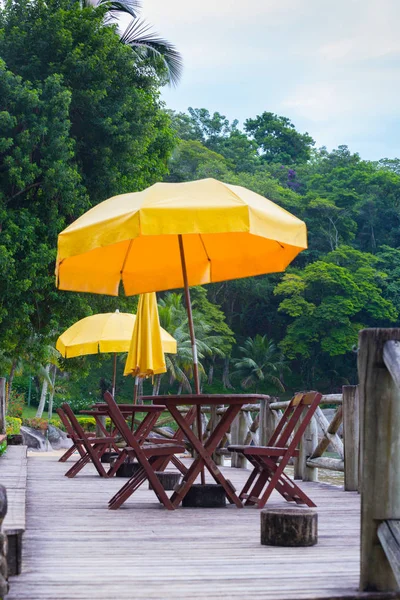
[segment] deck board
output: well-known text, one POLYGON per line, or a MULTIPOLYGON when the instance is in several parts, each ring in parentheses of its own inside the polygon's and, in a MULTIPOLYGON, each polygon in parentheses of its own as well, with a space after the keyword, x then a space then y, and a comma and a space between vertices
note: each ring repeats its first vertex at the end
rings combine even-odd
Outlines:
MULTIPOLYGON (((350 596, 356 593, 359 576, 359 533, 360 503, 358 495, 327 484, 307 483, 301 485, 318 506, 319 522, 319 544, 310 548, 288 548, 264 547, 260 545, 260 511, 255 508, 238 509, 232 505, 221 509, 178 509, 172 513, 159 505, 154 494, 144 486, 116 512, 106 509, 108 500, 123 483, 124 479, 101 480, 89 466, 73 480, 64 477, 68 464, 58 463, 57 457, 39 453, 28 459, 27 528, 24 539, 22 575, 11 579, 8 600, 181 600, 262 599, 266 600, 317 599, 350 596)), ((228 477, 238 489, 249 472, 239 469, 225 468, 228 477)), ((274 492, 269 505, 284 507, 288 504, 274 492)))

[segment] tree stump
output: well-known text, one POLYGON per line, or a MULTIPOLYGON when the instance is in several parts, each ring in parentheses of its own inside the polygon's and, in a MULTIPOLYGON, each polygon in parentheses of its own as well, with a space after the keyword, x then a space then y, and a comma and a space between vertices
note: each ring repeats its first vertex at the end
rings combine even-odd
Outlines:
POLYGON ((117 452, 113 451, 107 451, 103 453, 100 460, 101 460, 101 463, 111 463, 111 461, 115 458, 119 456, 117 452))
MULTIPOLYGON (((176 485, 179 484, 182 475, 178 472, 155 472, 164 490, 174 490, 176 485)), ((151 484, 149 481, 149 489, 153 489, 151 484)))
POLYGON ((224 488, 218 484, 193 484, 182 501, 182 506, 186 507, 207 508, 217 508, 226 506, 226 496, 224 488))
POLYGON ((284 546, 296 547, 307 546, 311 546, 317 544, 318 536, 318 515, 316 511, 308 508, 289 508, 285 509, 265 509, 261 511, 261 545, 284 546))
MULTIPOLYGON (((127 458, 124 462, 120 465, 115 474, 116 477, 123 477, 130 478, 135 475, 139 468, 141 468, 139 464, 132 459, 127 458)), ((111 468, 117 459, 117 457, 113 457, 110 461, 111 468)))

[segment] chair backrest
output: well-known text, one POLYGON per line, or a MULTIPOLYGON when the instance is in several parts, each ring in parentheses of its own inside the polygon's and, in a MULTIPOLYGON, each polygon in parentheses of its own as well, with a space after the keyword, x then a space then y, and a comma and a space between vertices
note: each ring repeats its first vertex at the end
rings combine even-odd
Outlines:
POLYGON ((74 440, 77 436, 77 435, 71 424, 69 419, 64 411, 60 406, 56 411, 60 418, 60 419, 64 426, 70 438, 74 440))
POLYGON ((108 407, 109 411, 109 415, 112 421, 118 430, 125 442, 131 447, 136 448, 138 444, 132 432, 118 406, 110 392, 106 391, 103 396, 104 400, 108 407))
POLYGON ((319 392, 312 391, 299 393, 294 396, 287 407, 272 436, 267 446, 273 446, 281 448, 286 447, 305 409, 307 410, 295 435, 295 440, 297 440, 296 447, 300 439, 316 410, 321 400, 322 396, 319 392))
POLYGON ((81 439, 85 439, 87 437, 82 427, 76 417, 71 408, 67 403, 63 403, 61 407, 65 414, 69 420, 73 430, 75 436, 81 439))

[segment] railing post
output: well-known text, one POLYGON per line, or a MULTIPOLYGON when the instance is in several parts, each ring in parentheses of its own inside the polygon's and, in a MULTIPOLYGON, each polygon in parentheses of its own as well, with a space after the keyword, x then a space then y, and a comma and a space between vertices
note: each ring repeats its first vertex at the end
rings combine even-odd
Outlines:
POLYGON ((261 399, 260 402, 259 425, 259 444, 262 446, 266 446, 274 431, 276 427, 278 419, 275 411, 271 409, 269 405, 271 403, 266 399, 261 399))
POLYGON ((343 386, 343 430, 344 452, 344 489, 347 491, 359 491, 359 431, 360 425, 359 418, 360 416, 358 386, 343 386))
MULTIPOLYGON (((358 365, 361 426, 362 470, 361 495, 361 562, 360 585, 361 591, 389 591, 398 589, 392 570, 377 536, 377 530, 381 522, 388 519, 400 519, 400 388, 395 382, 387 367, 389 361, 384 359, 385 344, 390 340, 400 341, 400 329, 365 329, 359 333, 358 365)), ((400 375, 400 363, 393 363, 393 367, 400 375)))
POLYGON ((0 380, 0 434, 6 434, 6 379, 2 377, 0 380))
MULTIPOLYGON (((241 410, 234 420, 231 427, 231 445, 240 445, 244 444, 245 439, 247 432, 247 425, 242 411, 241 410)), ((247 460, 244 456, 237 452, 233 452, 231 455, 231 467, 242 468, 247 468, 247 460)))
POLYGON ((306 463, 308 458, 311 456, 318 443, 318 431, 316 419, 313 416, 305 431, 301 439, 299 450, 299 456, 297 460, 297 470, 298 478, 304 481, 318 481, 318 468, 308 467, 306 463))

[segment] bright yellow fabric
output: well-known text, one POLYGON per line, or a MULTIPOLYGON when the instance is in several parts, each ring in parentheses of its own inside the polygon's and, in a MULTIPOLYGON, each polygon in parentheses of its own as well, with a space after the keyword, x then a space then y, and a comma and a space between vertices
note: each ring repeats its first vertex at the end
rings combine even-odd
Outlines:
POLYGON ((147 293, 140 296, 137 312, 137 316, 127 359, 125 366, 124 375, 130 375, 142 377, 158 374, 166 372, 166 366, 161 337, 161 331, 158 313, 156 295, 155 293, 147 293))
POLYGON ((184 183, 158 183, 143 191, 113 197, 97 205, 74 222, 58 236, 57 284, 60 289, 118 295, 121 279, 127 295, 184 287, 177 234, 183 234, 189 285, 193 285, 282 271, 307 245, 307 235, 305 223, 267 199, 243 187, 225 184, 213 179, 184 183))
MULTIPOLYGON (((100 353, 125 352, 129 351, 136 319, 134 314, 114 312, 115 313, 105 313, 89 316, 77 322, 64 332, 58 339, 56 345, 57 350, 66 358, 70 358, 83 355, 100 353)), ((167 353, 177 353, 177 345, 176 341, 168 332, 161 328, 161 335, 163 351, 167 353)))

